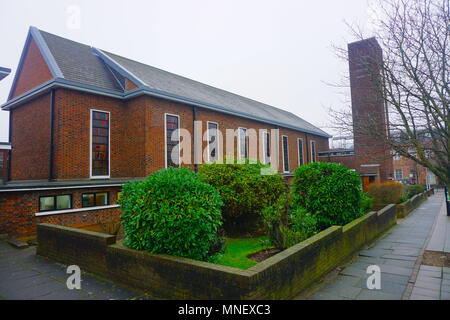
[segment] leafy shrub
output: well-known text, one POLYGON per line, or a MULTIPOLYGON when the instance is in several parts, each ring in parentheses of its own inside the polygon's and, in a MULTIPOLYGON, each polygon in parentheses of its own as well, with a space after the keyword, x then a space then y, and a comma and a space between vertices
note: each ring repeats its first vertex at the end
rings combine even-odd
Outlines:
POLYGON ((361 196, 360 204, 361 212, 364 214, 368 212, 372 209, 373 205, 374 199, 370 197, 369 196, 367 193, 363 192, 362 191, 361 196))
POLYGON ((286 248, 285 245, 285 235, 288 222, 289 199, 287 194, 281 196, 273 205, 266 207, 262 209, 261 214, 266 233, 272 245, 278 248, 282 249, 286 248))
POLYGON ((196 174, 185 168, 171 168, 158 171, 141 182, 131 182, 124 185, 120 201, 122 212, 122 219, 125 233, 124 244, 133 249, 144 250, 154 253, 167 254, 201 260, 208 260, 210 251, 220 243, 217 233, 222 224, 220 208, 223 204, 217 191, 211 186, 200 180, 196 174))
POLYGON ((393 204, 399 203, 403 194, 403 184, 396 182, 385 182, 381 183, 373 183, 368 186, 368 195, 374 199, 374 206, 377 210, 389 204, 395 203, 393 204))
POLYGON ((353 220, 361 215, 360 203, 361 199, 361 193, 360 178, 358 174, 341 165, 334 163, 330 163, 314 162, 297 168, 294 173, 293 188, 293 208, 303 207, 317 219, 318 227, 321 230, 333 225, 344 225, 353 220))
POLYGON ((424 192, 425 191, 425 187, 423 185, 417 184, 415 185, 409 185, 405 186, 404 191, 405 196, 408 200, 409 199, 416 195, 424 192))
POLYGON ((216 188, 221 196, 224 206, 222 210, 224 221, 224 226, 228 234, 235 233, 243 233, 247 232, 254 233, 259 226, 262 209, 275 203, 281 195, 286 192, 286 186, 282 177, 278 173, 271 175, 261 175, 261 168, 270 167, 257 162, 256 164, 203 164, 199 169, 199 174, 202 180, 216 188))
POLYGON ((280 249, 284 249, 294 245, 308 238, 317 232, 317 221, 315 217, 302 208, 298 208, 294 210, 289 211, 289 199, 287 196, 283 196, 272 206, 267 207, 262 210, 262 214, 268 237, 272 245, 280 249))
POLYGON ((289 224, 291 227, 291 229, 301 235, 302 240, 306 239, 313 235, 317 232, 317 218, 308 212, 303 208, 296 208, 290 213, 289 218, 289 224))

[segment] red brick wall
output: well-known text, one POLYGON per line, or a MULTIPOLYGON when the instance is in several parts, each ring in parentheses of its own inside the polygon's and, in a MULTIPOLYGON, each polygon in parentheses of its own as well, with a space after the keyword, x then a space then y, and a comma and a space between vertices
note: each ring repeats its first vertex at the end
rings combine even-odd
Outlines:
POLYGON ((35 40, 31 40, 27 50, 25 56, 21 70, 19 75, 17 79, 16 85, 12 96, 13 98, 34 88, 47 81, 51 80, 53 77, 46 63, 34 41, 35 40))
POLYGON ((369 39, 349 44, 349 64, 354 134, 355 158, 355 163, 359 168, 361 164, 380 164, 380 177, 381 181, 386 181, 392 173, 392 166, 391 149, 384 143, 387 132, 388 117, 382 96, 381 77, 381 72, 379 66, 382 62, 382 51, 375 39, 369 39))
POLYGON ((116 204, 117 200, 117 193, 121 187, 109 187, 111 188, 74 189, 38 191, 8 192, 0 192, 0 234, 6 233, 12 236, 24 236, 36 234, 36 224, 41 223, 49 223, 75 227, 86 226, 109 222, 118 221, 120 216, 120 208, 111 208, 107 209, 58 214, 54 215, 40 216, 36 217, 35 213, 39 212, 39 196, 45 196, 67 194, 72 194, 72 208, 81 208, 81 194, 89 192, 109 192, 109 204, 116 204))
POLYGON ((403 175, 402 180, 407 180, 419 184, 426 184, 426 170, 423 166, 419 165, 411 159, 401 156, 399 160, 393 160, 394 179, 396 180, 395 169, 402 169, 403 175), (414 178, 411 177, 411 172, 415 173, 414 174, 414 178), (405 177, 409 177, 409 179, 405 179, 405 177))
POLYGON ((125 89, 126 91, 130 91, 134 89, 138 88, 138 87, 135 83, 130 80, 126 78, 125 79, 125 89))
MULTIPOLYGON (((180 127, 189 130, 193 141, 193 107, 183 104, 147 96, 143 96, 124 102, 118 99, 63 89, 57 89, 55 96, 54 133, 54 179, 78 179, 89 178, 90 160, 90 110, 95 109, 110 112, 111 135, 110 139, 111 161, 111 177, 144 177, 165 166, 164 113, 180 115, 180 127)), ((23 180, 44 179, 48 178, 49 148, 49 120, 50 100, 48 95, 13 110, 13 180, 23 180), (33 158, 32 164, 25 168, 28 163, 33 158)), ((198 108, 195 119, 203 121, 203 133, 207 128, 207 121, 217 122, 223 134, 223 147, 225 151, 226 141, 225 129, 236 129, 240 127, 259 129, 275 129, 275 127, 261 122, 198 108)), ((280 133, 279 151, 280 171, 282 163, 281 135, 288 135, 290 169, 291 173, 298 165, 297 137, 303 138, 305 164, 310 157, 310 140, 316 141, 316 152, 328 150, 328 139, 308 134, 308 140, 302 132, 281 128, 280 133)), ((192 144, 191 151, 191 160, 194 161, 194 149, 192 144)), ((237 139, 235 139, 235 148, 237 148, 237 139)), ((204 140, 203 148, 208 144, 204 140)))
POLYGON ((50 132, 50 94, 46 94, 36 99, 10 111, 12 132, 11 137, 12 146, 11 169, 11 180, 39 180, 48 178, 49 160, 50 132))
POLYGON ((340 164, 347 167, 348 168, 357 170, 360 169, 357 165, 357 159, 355 159, 355 155, 347 155, 345 156, 329 156, 319 157, 318 159, 322 162, 332 162, 340 164))

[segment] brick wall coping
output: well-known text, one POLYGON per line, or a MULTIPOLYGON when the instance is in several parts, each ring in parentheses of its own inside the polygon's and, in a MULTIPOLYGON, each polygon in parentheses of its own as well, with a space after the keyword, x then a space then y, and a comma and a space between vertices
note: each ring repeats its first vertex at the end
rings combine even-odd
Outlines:
POLYGON ((5 185, 0 185, 0 192, 34 191, 50 190, 67 189, 86 188, 101 187, 116 187, 121 186, 126 183, 130 181, 139 181, 145 179, 144 177, 140 178, 113 178, 105 180, 100 181, 96 180, 77 180, 55 181, 40 180, 28 181, 10 181, 5 185))
POLYGON ((62 210, 50 211, 41 212, 37 212, 33 215, 38 216, 43 216, 61 214, 71 213, 87 211, 102 210, 104 209, 117 208, 121 206, 117 204, 115 205, 110 205, 102 206, 90 207, 78 208, 62 210))

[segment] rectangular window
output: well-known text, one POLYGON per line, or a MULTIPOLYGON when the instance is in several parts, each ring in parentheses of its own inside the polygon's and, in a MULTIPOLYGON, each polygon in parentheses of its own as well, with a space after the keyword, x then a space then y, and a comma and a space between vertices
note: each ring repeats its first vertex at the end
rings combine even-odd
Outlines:
POLYGON ((86 193, 82 194, 82 207, 87 207, 104 206, 108 205, 108 193, 106 192, 99 192, 97 193, 86 193))
POLYGON ((303 140, 300 138, 298 138, 298 165, 300 166, 304 164, 303 149, 303 140))
POLYGON ((208 151, 208 162, 216 162, 218 159, 218 145, 219 147, 218 138, 219 140, 218 131, 218 124, 214 122, 209 122, 208 120, 207 125, 207 131, 208 147, 207 145, 208 151))
POLYGON ((240 160, 247 159, 248 157, 248 144, 247 129, 245 128, 239 128, 238 131, 238 159, 240 160))
POLYGON ((39 207, 41 212, 44 211, 50 211, 59 210, 70 209, 72 208, 72 204, 71 195, 59 195, 55 196, 43 196, 39 198, 39 207))
POLYGON ((316 162, 316 154, 315 141, 312 140, 311 143, 311 162, 316 162))
POLYGON ((395 172, 395 176, 396 180, 400 180, 403 179, 403 173, 402 169, 396 169, 395 172))
POLYGON ((270 144, 270 133, 268 132, 263 132, 263 144, 264 162, 266 164, 271 164, 270 153, 271 153, 270 144))
POLYGON ((166 146, 166 167, 180 167, 180 151, 179 146, 180 138, 180 134, 179 130, 180 126, 179 116, 169 114, 165 114, 166 146))
POLYGON ((288 142, 288 137, 286 136, 282 136, 283 157, 283 168, 285 173, 289 172, 289 161, 288 142))
POLYGON ((109 113, 100 111, 91 110, 91 177, 109 177, 109 132, 110 122, 109 113))

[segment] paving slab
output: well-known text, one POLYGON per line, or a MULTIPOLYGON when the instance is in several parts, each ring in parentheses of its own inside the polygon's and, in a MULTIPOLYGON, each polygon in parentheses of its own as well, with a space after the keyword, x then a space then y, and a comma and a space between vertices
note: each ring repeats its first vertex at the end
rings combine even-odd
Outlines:
POLYGON ((443 281, 450 281, 450 268, 420 265, 421 257, 433 233, 435 222, 442 209, 444 202, 444 198, 442 193, 437 192, 404 219, 400 220, 397 226, 388 231, 384 236, 368 248, 361 251, 354 261, 342 267, 335 280, 320 288, 310 296, 310 299, 337 299, 378 300, 404 299, 404 297, 414 300, 448 299, 450 284, 443 281), (369 290, 366 283, 368 275, 366 271, 368 265, 379 265, 381 272, 381 290, 369 290), (345 277, 356 280, 347 283, 341 279, 345 277))
POLYGON ((442 272, 440 271, 423 270, 419 270, 418 276, 421 277, 428 277, 442 279, 442 272))
POLYGON ((433 298, 437 298, 437 300, 440 296, 440 293, 438 289, 436 292, 436 290, 421 288, 415 286, 412 291, 412 294, 410 295, 428 296, 433 298))
POLYGON ((362 289, 360 293, 356 298, 356 300, 400 300, 402 296, 401 294, 396 294, 380 291, 382 290, 376 290, 362 289))
POLYGON ((438 291, 441 290, 441 285, 440 283, 436 283, 424 281, 423 280, 419 280, 414 283, 414 287, 425 289, 438 291))
POLYGON ((66 283, 68 275, 66 271, 67 266, 36 256, 36 248, 32 247, 21 249, 15 249, 8 245, 4 241, 0 240, 0 300, 102 300, 145 299, 153 299, 139 291, 120 286, 109 281, 88 273, 82 271, 81 278, 81 290, 75 289, 71 290, 67 288, 66 283))
POLYGON ((410 300, 439 300, 439 299, 428 296, 420 295, 416 294, 412 294, 409 299, 410 300))

